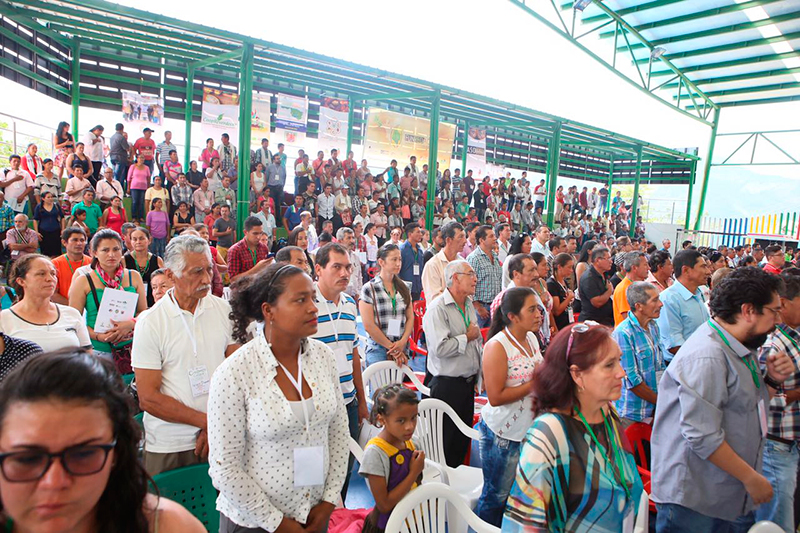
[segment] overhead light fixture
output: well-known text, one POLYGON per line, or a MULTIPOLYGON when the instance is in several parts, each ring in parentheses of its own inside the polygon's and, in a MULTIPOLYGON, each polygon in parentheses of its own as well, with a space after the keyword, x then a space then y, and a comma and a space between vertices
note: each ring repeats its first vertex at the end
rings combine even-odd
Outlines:
POLYGON ((583 11, 588 5, 592 3, 593 0, 576 0, 573 4, 573 8, 578 11, 583 11))
POLYGON ((653 60, 657 59, 664 55, 665 52, 666 54, 666 49, 662 47, 656 47, 651 50, 650 58, 653 60))

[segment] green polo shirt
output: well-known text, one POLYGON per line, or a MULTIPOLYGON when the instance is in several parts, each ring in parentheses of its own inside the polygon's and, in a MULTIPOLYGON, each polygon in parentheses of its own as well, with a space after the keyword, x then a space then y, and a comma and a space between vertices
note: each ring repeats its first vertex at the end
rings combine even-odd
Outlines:
POLYGON ((93 203, 88 206, 83 201, 74 205, 70 214, 74 215, 76 211, 79 207, 85 210, 87 214, 86 223, 92 233, 96 233, 99 227, 99 222, 102 216, 102 209, 95 203, 93 203))

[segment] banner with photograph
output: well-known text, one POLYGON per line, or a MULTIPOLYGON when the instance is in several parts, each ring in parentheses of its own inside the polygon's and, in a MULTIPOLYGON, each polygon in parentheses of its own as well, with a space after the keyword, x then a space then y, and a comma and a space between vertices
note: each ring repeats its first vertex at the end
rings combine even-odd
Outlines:
POLYGON ((227 133, 232 143, 238 146, 239 112, 239 97, 237 93, 204 87, 203 92, 201 123, 202 136, 214 139, 216 144, 219 144, 219 140, 222 133, 227 133))
POLYGON ((466 169, 473 171, 473 177, 477 178, 484 175, 486 170, 486 129, 477 127, 470 127, 468 131, 467 142, 466 169))
POLYGON ((308 100, 304 97, 299 97, 278 93, 277 98, 276 125, 276 129, 282 129, 301 133, 305 133, 307 129, 308 107, 308 100))
POLYGON ((157 96, 141 94, 136 92, 121 90, 123 122, 142 125, 157 126, 163 125, 164 113, 164 106, 163 99, 157 96))
POLYGON ((328 154, 332 148, 338 149, 342 159, 346 158, 346 152, 349 105, 347 99, 340 99, 324 97, 320 105, 319 122, 318 150, 323 150, 328 154))
MULTIPOLYGON (((412 155, 417 157, 417 164, 419 168, 428 163, 430 125, 430 119, 401 114, 380 108, 370 108, 369 112, 363 157, 368 159, 370 167, 387 167, 392 159, 397 159, 399 169, 404 169, 412 155)), ((439 170, 443 171, 450 166, 456 130, 455 124, 440 123, 437 158, 439 170)))
POLYGON ((254 93, 252 98, 251 133, 251 146, 256 148, 261 146, 261 139, 270 137, 271 119, 271 107, 270 96, 254 93))

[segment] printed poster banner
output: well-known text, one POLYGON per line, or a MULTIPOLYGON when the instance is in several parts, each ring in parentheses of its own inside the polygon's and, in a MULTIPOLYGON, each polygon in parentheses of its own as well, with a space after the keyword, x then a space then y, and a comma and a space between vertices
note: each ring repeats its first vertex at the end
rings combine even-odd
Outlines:
POLYGON ((338 149, 341 160, 347 157, 346 152, 348 120, 349 104, 346 99, 340 99, 324 97, 320 105, 319 124, 318 149, 330 153, 331 149, 338 149))
POLYGON ((160 126, 163 124, 164 112, 164 106, 163 99, 157 96, 141 94, 136 92, 128 91, 121 91, 122 99, 122 106, 123 122, 131 124, 137 124, 142 128, 146 126, 160 126))
POLYGON ((239 95, 233 92, 223 91, 204 86, 203 95, 201 121, 201 129, 203 136, 214 139, 215 144, 219 144, 221 133, 228 133, 231 142, 238 146, 239 112, 239 95))
POLYGON ((466 166, 467 171, 472 170, 473 176, 476 180, 480 177, 484 176, 486 171, 486 129, 477 127, 470 127, 468 131, 467 145, 466 166))
POLYGON ((301 133, 306 133, 307 129, 308 107, 308 100, 304 97, 299 97, 278 93, 277 98, 276 128, 301 133))
MULTIPOLYGON (((398 160, 398 168, 403 169, 408 163, 412 155, 417 156, 417 164, 420 169, 428 162, 430 119, 401 114, 380 108, 370 108, 363 157, 368 159, 370 167, 387 167, 392 159, 398 160)), ((437 159, 439 170, 443 171, 450 166, 456 130, 455 124, 440 123, 437 159)))
POLYGON ((257 148, 261 146, 261 139, 270 137, 271 119, 271 107, 270 96, 254 93, 252 98, 251 133, 251 147, 257 148))

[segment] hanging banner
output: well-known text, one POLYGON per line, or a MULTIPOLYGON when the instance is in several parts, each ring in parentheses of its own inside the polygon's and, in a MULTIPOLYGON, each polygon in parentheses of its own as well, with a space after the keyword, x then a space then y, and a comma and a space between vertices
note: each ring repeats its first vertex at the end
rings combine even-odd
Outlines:
POLYGON ((347 100, 324 97, 320 105, 319 124, 318 149, 329 153, 331 149, 338 149, 342 160, 346 157, 345 150, 346 152, 348 120, 349 104, 347 100))
MULTIPOLYGON (((370 167, 387 167, 392 159, 396 159, 401 170, 409 163, 411 155, 416 156, 419 168, 428 163, 430 125, 430 119, 401 114, 380 108, 370 108, 364 148, 364 158, 368 159, 370 167)), ((439 172, 450 167, 456 128, 455 124, 440 123, 437 156, 439 172)))
POLYGON ((269 139, 271 124, 271 104, 269 95, 263 95, 254 93, 252 103, 251 128, 251 147, 260 147, 262 138, 269 139))
POLYGON ((276 128, 303 133, 306 133, 308 112, 308 100, 304 97, 299 97, 278 93, 277 98, 276 128))
POLYGON ((239 112, 239 95, 236 93, 204 87, 203 94, 201 121, 201 129, 204 137, 213 138, 218 145, 221 133, 227 133, 232 143, 238 146, 239 112))
POLYGON ((142 125, 159 126, 163 124, 164 112, 164 108, 163 99, 157 96, 151 95, 146 95, 135 92, 121 90, 123 122, 142 125))
POLYGON ((467 171, 473 170, 473 177, 480 177, 485 175, 486 169, 486 129, 475 127, 470 127, 468 131, 467 145, 466 166, 467 171))

